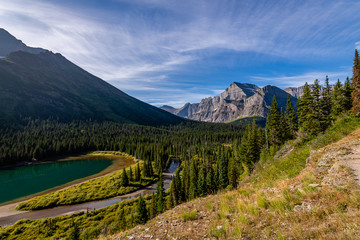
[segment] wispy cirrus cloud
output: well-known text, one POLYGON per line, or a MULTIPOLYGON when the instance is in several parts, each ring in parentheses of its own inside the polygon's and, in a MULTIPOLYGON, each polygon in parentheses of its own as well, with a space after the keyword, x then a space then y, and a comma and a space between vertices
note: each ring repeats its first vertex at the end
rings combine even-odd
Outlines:
POLYGON ((267 82, 270 85, 274 85, 285 88, 288 87, 297 87, 302 86, 306 81, 309 85, 313 83, 315 79, 317 79, 321 82, 319 83, 324 85, 326 76, 328 76, 330 84, 335 84, 338 79, 339 79, 343 82, 349 75, 349 71, 343 71, 339 72, 309 72, 297 75, 292 75, 284 76, 284 75, 268 77, 256 76, 252 76, 252 80, 255 82, 260 82, 266 85, 267 82))
POLYGON ((35 0, 25 4, 23 0, 2 0, 0 7, 0 21, 2 26, 29 45, 42 47, 62 54, 83 68, 141 99, 154 104, 169 101, 179 102, 198 101, 207 94, 220 93, 215 89, 224 88, 233 80, 225 80, 217 76, 232 70, 235 77, 247 81, 251 80, 263 85, 267 83, 293 86, 332 74, 319 71, 318 66, 302 67, 301 72, 306 72, 297 76, 287 76, 273 77, 269 69, 291 61, 295 64, 300 62, 336 58, 343 55, 344 49, 349 45, 359 47, 360 25, 360 2, 351 0, 309 1, 264 0, 222 1, 207 1, 142 0, 134 1, 126 0, 108 1, 104 0, 92 5, 85 1, 55 1, 35 0), (221 56, 230 52, 239 59, 231 68, 227 67, 227 59, 221 56), (251 63, 252 71, 240 67, 247 64, 249 53, 257 60, 251 63), (216 76, 199 77, 199 71, 217 71, 216 76), (225 67, 213 70, 212 61, 225 67), (195 93, 200 86, 207 88, 199 94, 195 93), (176 94, 166 95, 166 92, 173 92, 176 88, 176 94), (164 99, 155 102, 152 99, 164 99), (257 77, 260 70, 262 77, 257 77), (224 59, 220 64, 218 58, 224 59), (266 66, 270 60, 271 66, 266 66))

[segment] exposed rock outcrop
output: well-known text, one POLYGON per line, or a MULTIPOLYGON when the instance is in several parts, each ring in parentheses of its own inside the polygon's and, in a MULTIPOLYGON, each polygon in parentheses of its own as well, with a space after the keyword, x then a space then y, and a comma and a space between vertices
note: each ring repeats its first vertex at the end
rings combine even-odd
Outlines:
MULTIPOLYGON (((259 116, 266 117, 272 102, 273 97, 276 96, 279 107, 285 109, 288 94, 292 95, 291 98, 294 105, 296 104, 297 99, 295 94, 288 93, 281 89, 275 86, 268 85, 262 88, 260 88, 254 84, 234 82, 223 92, 218 96, 205 98, 199 103, 192 104, 187 102, 181 109, 170 109, 167 107, 161 107, 162 109, 170 112, 178 116, 195 120, 211 122, 222 122, 234 120, 240 117, 259 116)), ((296 93, 300 91, 293 88, 296 93)))

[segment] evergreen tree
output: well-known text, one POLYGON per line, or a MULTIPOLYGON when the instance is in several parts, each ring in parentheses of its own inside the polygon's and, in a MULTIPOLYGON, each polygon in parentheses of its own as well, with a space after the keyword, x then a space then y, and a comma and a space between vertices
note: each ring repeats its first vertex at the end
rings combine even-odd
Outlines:
POLYGON ((329 79, 327 75, 325 81, 325 88, 324 88, 322 93, 322 97, 320 100, 320 109, 319 114, 320 112, 320 117, 319 122, 320 120, 321 131, 325 131, 331 123, 331 111, 332 107, 331 94, 331 87, 329 83, 329 79))
POLYGON ((358 52, 356 48, 355 50, 355 54, 353 67, 353 71, 352 84, 353 88, 352 97, 353 102, 352 103, 352 112, 357 116, 359 115, 360 111, 360 62, 358 52))
POLYGON ((347 111, 351 109, 352 107, 352 88, 351 83, 349 77, 347 77, 347 78, 344 85, 344 110, 347 111))
POLYGON ((198 196, 205 196, 207 194, 206 183, 206 171, 204 166, 203 163, 200 167, 199 173, 198 176, 198 185, 197 183, 198 189, 198 196))
POLYGON ((212 192, 216 191, 216 187, 214 170, 213 169, 211 165, 208 174, 207 172, 206 180, 206 184, 208 193, 214 193, 212 192))
POLYGON ((197 187, 198 176, 197 175, 197 170, 196 166, 195 161, 194 159, 191 160, 190 169, 190 180, 189 193, 189 197, 188 195, 189 200, 196 198, 198 196, 197 187))
POLYGON ((253 121, 252 126, 248 125, 248 130, 247 139, 245 144, 246 148, 246 152, 245 161, 244 161, 248 166, 253 164, 258 161, 260 153, 260 149, 258 143, 257 128, 256 123, 254 118, 253 121))
POLYGON ((236 188, 238 184, 238 167, 235 158, 231 158, 230 162, 229 177, 229 183, 232 188, 236 188))
POLYGON ((340 81, 339 78, 333 89, 331 99, 332 103, 332 107, 331 111, 334 116, 338 116, 344 109, 344 95, 342 86, 340 81))
POLYGON ((287 125, 286 117, 284 113, 282 107, 280 110, 280 137, 281 135, 280 142, 282 143, 291 138, 290 133, 290 128, 288 124, 287 125))
POLYGON ((145 224, 147 222, 148 218, 148 213, 146 208, 146 204, 143 197, 140 194, 140 196, 137 203, 136 214, 136 223, 141 224, 145 224))
POLYGON ((281 143, 280 114, 276 98, 274 95, 273 99, 272 104, 269 111, 266 123, 266 125, 267 141, 269 145, 280 145, 281 143))
POLYGON ((165 192, 163 182, 163 176, 161 172, 160 171, 159 181, 158 179, 156 190, 156 207, 157 213, 162 213, 164 211, 165 207, 165 192))
POLYGON ((137 165, 135 169, 135 181, 140 181, 141 175, 140 165, 138 162, 137 165))
POLYGON ((121 208, 118 215, 119 223, 119 228, 122 230, 126 229, 126 224, 125 213, 123 207, 121 207, 121 208))
POLYGON ((133 177, 133 173, 131 165, 129 168, 129 180, 130 182, 134 180, 133 177))
POLYGON ((126 171, 126 169, 123 169, 121 181, 121 185, 125 187, 129 185, 129 181, 126 171))
POLYGON ((220 148, 220 150, 218 162, 218 177, 219 185, 221 188, 225 188, 227 187, 229 183, 228 176, 228 164, 225 157, 223 148, 220 148))
POLYGON ((291 139, 295 138, 298 128, 297 118, 296 113, 291 100, 291 96, 289 95, 288 94, 286 109, 285 114, 286 122, 289 127, 289 138, 291 139))
POLYGON ((157 213, 156 208, 155 196, 153 192, 152 194, 151 202, 150 211, 150 219, 154 218, 156 215, 156 211, 157 213))
POLYGON ((309 125, 307 129, 308 131, 311 135, 316 135, 321 132, 322 128, 322 121, 321 121, 323 117, 321 111, 321 104, 320 91, 321 87, 318 79, 316 79, 312 87, 312 101, 310 105, 311 106, 310 110, 311 110, 308 114, 309 125))

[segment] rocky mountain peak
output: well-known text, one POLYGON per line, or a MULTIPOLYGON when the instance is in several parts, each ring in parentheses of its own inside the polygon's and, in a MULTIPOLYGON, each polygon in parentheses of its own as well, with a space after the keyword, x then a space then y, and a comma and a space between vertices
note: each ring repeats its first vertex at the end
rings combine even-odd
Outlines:
POLYGON ((238 100, 250 97, 251 96, 259 89, 259 87, 255 85, 247 83, 244 83, 234 82, 223 92, 222 92, 220 96, 222 99, 229 100, 238 100))
MULTIPOLYGON (((162 109, 171 112, 175 115, 195 120, 214 122, 221 122, 230 121, 242 117, 257 116, 266 117, 272 102, 273 97, 276 96, 279 107, 284 109, 286 106, 287 98, 289 93, 275 86, 270 85, 260 88, 254 84, 234 82, 223 92, 218 96, 205 98, 199 103, 193 104, 187 103, 181 109, 170 110, 162 107, 162 109)), ((295 106, 297 99, 293 95, 291 99, 295 106)))

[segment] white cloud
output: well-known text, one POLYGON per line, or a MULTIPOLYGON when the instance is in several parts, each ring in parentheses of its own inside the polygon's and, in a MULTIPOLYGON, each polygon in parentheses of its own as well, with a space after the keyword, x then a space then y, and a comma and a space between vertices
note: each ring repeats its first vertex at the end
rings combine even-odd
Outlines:
MULTIPOLYGON (((72 8, 50 3, 44 0, 34 0, 26 4, 24 0, 2 0, 0 7, 0 21, 3 27, 30 46, 42 47, 62 54, 77 65, 127 91, 149 91, 149 96, 154 92, 172 92, 174 87, 170 74, 177 71, 184 71, 189 64, 226 50, 236 52, 248 52, 279 56, 286 59, 302 58, 307 59, 320 56, 335 57, 342 49, 341 41, 351 40, 360 35, 360 22, 350 16, 358 16, 359 2, 346 0, 338 1, 292 1, 280 0, 275 2, 262 0, 227 1, 187 0, 182 1, 162 0, 117 0, 147 11, 159 8, 161 13, 142 14, 137 11, 122 12, 115 14, 109 10, 72 8)), ((269 83, 293 86, 301 84, 305 81, 312 81, 316 78, 323 78, 327 73, 318 73, 314 71, 301 76, 253 77, 254 81, 269 81, 269 83)), ((176 102, 197 101, 206 94, 195 95, 198 89, 191 89, 191 86, 180 86, 176 102), (194 92, 187 95, 188 90, 194 92)), ((215 86, 206 86, 208 95, 217 95, 221 90, 213 90, 215 86)), ((164 96, 164 103, 169 96, 164 96)), ((359 48, 359 41, 355 44, 359 48)))
POLYGON ((337 79, 344 81, 349 74, 350 71, 342 71, 340 72, 312 72, 304 73, 299 75, 285 76, 280 75, 280 76, 265 77, 259 76, 253 76, 251 77, 254 82, 264 82, 269 84, 270 85, 276 85, 276 86, 285 88, 288 87, 298 87, 304 85, 306 81, 307 83, 312 84, 316 78, 320 81, 320 84, 324 84, 326 76, 328 76, 330 84, 332 84, 336 83, 337 79))

